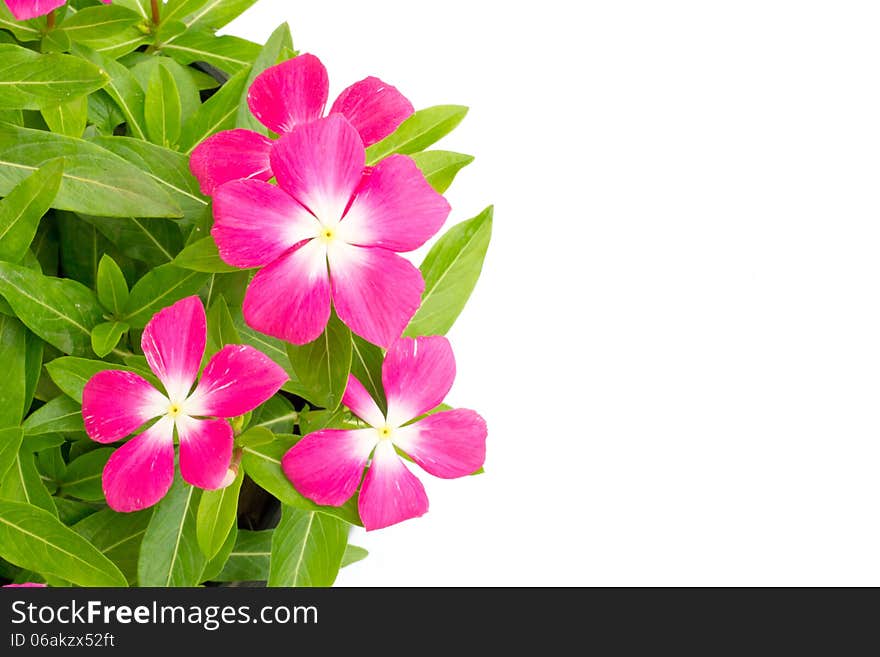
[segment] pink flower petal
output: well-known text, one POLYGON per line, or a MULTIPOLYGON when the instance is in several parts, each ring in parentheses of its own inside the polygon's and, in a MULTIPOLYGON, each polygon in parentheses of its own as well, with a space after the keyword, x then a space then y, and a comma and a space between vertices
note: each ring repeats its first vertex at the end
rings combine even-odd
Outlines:
POLYGON ((212 195, 217 187, 227 182, 242 179, 254 179, 266 181, 273 177, 269 158, 273 143, 270 139, 258 133, 242 129, 234 129, 218 133, 201 142, 193 151, 190 157, 190 170, 199 182, 202 193, 212 195))
POLYGON ((394 443, 430 474, 441 478, 448 479, 471 475, 481 467, 485 461, 487 428, 484 419, 475 412, 467 409, 457 409, 433 414, 414 424, 396 429, 393 436, 394 443))
POLYGON ((348 383, 343 398, 342 403, 347 407, 358 417, 365 421, 373 427, 380 428, 385 425, 385 418, 376 403, 360 381, 353 375, 349 374, 348 383))
POLYGON ((18 20, 26 20, 47 14, 59 7, 65 4, 66 0, 5 0, 6 4, 13 15, 18 20))
POLYGON ((453 352, 447 339, 439 336, 414 338, 401 338, 390 347, 383 363, 382 378, 388 404, 388 421, 394 426, 398 426, 434 408, 441 403, 450 390, 455 377, 456 368, 453 352))
POLYGON ((381 248, 367 248, 349 245, 337 240, 330 245, 328 252, 333 300, 338 316, 352 331, 370 342, 384 347, 390 344, 401 335, 420 305, 424 282, 418 269, 402 257, 381 248))
POLYGON ((330 286, 326 262, 326 250, 323 244, 317 240, 312 240, 258 272, 250 284, 246 293, 243 306, 244 317, 249 326, 265 334, 297 344, 305 344, 314 340, 322 334, 330 315, 330 286))
POLYGON ((412 159, 404 155, 392 155, 376 165, 364 179, 350 208, 339 228, 339 237, 348 243, 366 246, 378 246, 395 251, 411 251, 421 246, 440 229, 451 210, 447 201, 431 187, 412 159))
POLYGON ((260 351, 245 345, 226 345, 211 358, 192 397, 186 401, 186 412, 191 415, 210 416, 229 418, 240 416, 252 410, 272 397, 289 378, 283 369, 260 351))
POLYGON ((307 435, 289 450, 282 459, 282 470, 300 494, 321 505, 340 506, 354 494, 363 476, 363 470, 378 438, 376 431, 372 429, 354 430, 343 430, 327 429, 307 435))
POLYGON ((372 462, 364 481, 358 501, 359 514, 367 531, 379 529, 393 525, 408 519, 424 515, 428 510, 429 504, 423 485, 409 470, 388 440, 379 442, 374 452, 372 462))
POLYGON ((223 260, 233 266, 245 268, 263 266, 282 256, 285 252, 305 239, 316 237, 321 226, 313 216, 285 192, 274 185, 254 180, 239 180, 224 184, 216 189, 213 207, 215 221, 211 231, 223 260))
POLYGON ((152 370, 163 384, 172 402, 182 402, 187 396, 198 373, 206 342, 206 316, 201 300, 196 295, 181 300, 157 313, 145 327, 142 337, 141 345, 145 356, 152 370))
POLYGON ((365 151, 358 132, 340 115, 333 116, 300 126, 276 142, 271 154, 271 164, 279 186, 307 208, 325 225, 335 225, 343 216, 353 194, 361 181, 365 162, 365 151))
POLYGON ((358 130, 366 147, 376 143, 392 133, 403 121, 414 113, 413 105, 394 87, 375 77, 367 77, 344 90, 333 104, 330 113, 341 113, 358 130))
POLYGON ((248 104, 254 116, 272 131, 281 134, 292 131, 295 126, 318 119, 323 115, 328 96, 329 83, 326 69, 318 58, 309 54, 302 54, 297 57, 272 67, 257 76, 250 88, 248 95, 248 104))
POLYGON ((226 420, 201 420, 182 415, 176 419, 179 441, 179 455, 181 474, 185 481, 200 488, 211 490, 221 488, 225 481, 232 457, 234 438, 232 428, 226 420))
POLYGON ((112 454, 104 468, 102 480, 103 489, 108 505, 115 510, 121 512, 132 512, 152 506, 164 496, 172 485, 174 472, 173 421, 166 415, 146 431, 126 443, 112 454))
POLYGON ((43 588, 48 586, 43 583, 36 583, 26 582, 28 583, 14 584, 3 585, 4 588, 43 588))
POLYGON ((134 373, 122 371, 102 371, 93 376, 86 384, 83 391, 82 413, 87 434, 94 440, 101 443, 111 443, 121 439, 130 434, 149 420, 167 412, 170 402, 146 380, 134 373))

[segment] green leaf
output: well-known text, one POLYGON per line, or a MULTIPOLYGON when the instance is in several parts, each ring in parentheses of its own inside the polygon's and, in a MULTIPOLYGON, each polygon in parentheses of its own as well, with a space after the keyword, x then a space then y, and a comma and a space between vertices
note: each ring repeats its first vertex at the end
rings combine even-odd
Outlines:
POLYGON ((81 138, 87 125, 89 104, 87 95, 64 103, 42 109, 41 113, 51 131, 57 133, 76 138, 81 138))
POLYGON ((137 579, 137 566, 142 540, 153 513, 153 509, 130 513, 119 513, 109 509, 104 509, 86 517, 75 524, 72 529, 89 542, 116 565, 130 584, 135 584, 137 579))
POLYGON ((349 528, 344 522, 326 515, 283 506, 281 519, 272 537, 269 577, 266 585, 272 587, 329 587, 334 583, 339 571, 346 546, 349 528))
MULTIPOLYGON (((30 408, 35 395, 42 372, 43 357, 45 344, 41 338, 26 330, 25 351, 25 370, 24 374, 25 390, 25 394, 23 408, 23 413, 26 414, 30 408)), ((0 358, 0 362, 7 363, 7 375, 9 372, 9 364, 13 361, 0 358)), ((2 390, 2 385, 0 385, 0 390, 2 390)))
POLYGON ((385 412, 387 406, 384 389, 382 382, 382 367, 384 356, 382 349, 353 334, 352 339, 352 360, 351 373, 360 381, 383 412, 385 412))
POLYGON ((15 263, 22 259, 33 240, 42 217, 50 208, 60 187, 63 169, 63 161, 56 160, 39 169, 25 178, 13 188, 0 203, 0 260, 15 263))
POLYGON ((231 35, 216 36, 209 30, 191 30, 177 37, 172 42, 161 45, 161 51, 182 64, 189 64, 196 61, 202 61, 214 66, 227 73, 233 75, 250 66, 259 54, 261 47, 257 44, 231 35))
POLYGON ((180 149, 187 154, 191 153, 194 148, 205 139, 218 132, 236 127, 236 120, 241 102, 247 92, 251 68, 247 67, 232 77, 206 102, 192 115, 185 122, 182 129, 180 141, 180 149))
POLYGON ((201 7, 207 4, 211 0, 168 0, 165 7, 161 12, 161 18, 163 23, 174 21, 180 21, 184 28, 187 26, 181 21, 186 17, 196 11, 201 7))
POLYGON ((9 44, 0 44, 0 108, 39 110, 68 102, 102 88, 109 80, 108 76, 96 66, 79 58, 55 53, 40 54, 28 49, 9 44))
POLYGON ((459 171, 475 160, 472 156, 449 151, 436 150, 416 153, 411 156, 430 185, 439 193, 444 193, 450 186, 459 171))
POLYGON ((102 255, 109 253, 120 256, 112 244, 92 225, 81 220, 78 215, 69 212, 60 211, 56 213, 59 232, 61 267, 65 278, 73 279, 92 289, 96 287, 98 267, 102 255))
POLYGON ((198 544, 204 555, 209 559, 214 558, 224 544, 237 518, 239 492, 243 481, 243 470, 240 469, 233 483, 227 487, 217 490, 205 490, 202 494, 198 509, 197 517, 196 532, 198 544))
POLYGON ((80 213, 121 217, 136 216, 181 217, 181 211, 160 186, 144 172, 120 157, 93 143, 44 131, 0 125, 0 195, 5 195, 31 173, 57 157, 64 157, 64 171, 61 187, 52 207, 80 213))
POLYGON ((214 581, 234 582, 267 581, 269 573, 269 565, 273 530, 254 531, 240 530, 233 548, 221 573, 214 577, 214 581))
POLYGON ((0 483, 0 499, 9 501, 25 503, 42 509, 57 517, 57 512, 53 499, 35 465, 35 455, 26 448, 24 441, 15 460, 6 475, 0 483))
POLYGON ((183 18, 183 22, 188 28, 198 26, 205 26, 216 30, 225 26, 257 2, 257 0, 208 0, 201 2, 202 6, 183 18))
POLYGON ((122 314, 128 299, 129 293, 127 282, 121 270, 114 259, 104 254, 99 262, 97 274, 97 296, 102 306, 114 315, 122 314))
POLYGON ((61 498, 56 498, 54 500, 58 510, 58 516, 62 523, 69 526, 73 525, 94 514, 102 508, 94 503, 88 503, 76 500, 61 498))
POLYGON ((102 475, 104 467, 114 451, 112 448, 101 448, 89 452, 72 461, 67 468, 64 478, 61 482, 61 493, 84 500, 91 501, 103 500, 104 496, 102 488, 102 475))
POLYGON ((126 578, 112 562, 85 539, 47 512, 21 503, 9 502, 0 502, 0 556, 15 565, 46 575, 58 577, 81 586, 102 587, 117 587, 126 586, 126 578))
POLYGON ((417 111, 400 125, 395 132, 367 149, 367 164, 372 165, 387 156, 395 153, 410 154, 419 152, 433 144, 453 130, 463 119, 468 111, 467 107, 455 105, 440 105, 417 111))
POLYGON ((170 264, 151 270, 132 288, 126 308, 124 320, 135 328, 143 328, 156 312, 186 297, 198 293, 208 278, 207 274, 184 270, 170 264))
POLYGON ((92 48, 110 57, 116 58, 134 49, 147 40, 146 35, 137 28, 139 24, 143 25, 142 17, 137 13, 118 5, 102 5, 83 9, 67 17, 59 27, 49 33, 53 36, 63 36, 70 42, 75 42, 92 48))
POLYGON ((90 378, 99 372, 107 370, 116 370, 134 372, 145 378, 158 387, 160 385, 153 374, 138 368, 101 361, 70 357, 61 357, 48 362, 45 367, 52 380, 62 392, 81 404, 83 389, 90 378))
POLYGON ((240 435, 236 437, 235 444, 239 447, 255 447, 272 443, 275 439, 275 434, 270 430, 263 426, 253 426, 240 435))
POLYGON ((157 66, 153 70, 145 96, 145 117, 148 136, 152 142, 161 146, 169 147, 176 143, 180 135, 182 111, 180 95, 174 78, 168 69, 163 66, 157 66))
POLYGON ((178 473, 171 489, 156 507, 144 537, 138 564, 138 580, 141 587, 191 587, 198 584, 207 561, 199 548, 196 533, 196 511, 198 507, 201 491, 185 483, 178 473))
POLYGON ((143 90, 135 78, 127 68, 110 57, 81 45, 73 47, 73 52, 78 56, 98 66, 109 75, 109 80, 103 90, 107 93, 120 109, 131 134, 139 139, 146 139, 146 132, 144 112, 145 95, 143 90))
POLYGON ((25 435, 40 435, 51 433, 85 432, 83 421, 81 405, 69 397, 62 395, 50 401, 29 416, 21 427, 25 435))
MULTIPOLYGON (((258 75, 280 62, 286 49, 293 49, 293 44, 288 23, 282 23, 270 36, 250 70, 245 89, 249 89, 258 75)), ((247 100, 247 92, 245 92, 239 100, 235 127, 249 129, 264 135, 269 135, 268 129, 254 117, 250 110, 247 100)))
POLYGON ((180 98, 181 112, 182 117, 189 117, 198 110, 201 105, 201 100, 197 83, 202 81, 202 76, 206 77, 211 83, 210 88, 217 87, 217 81, 195 69, 183 66, 167 57, 158 57, 144 53, 138 52, 131 55, 132 59, 138 59, 137 63, 130 70, 146 93, 151 77, 155 75, 157 68, 166 68, 173 78, 180 98))
POLYGON ((494 209, 490 206, 479 215, 453 227, 432 247, 420 268, 425 281, 425 289, 420 307, 404 334, 408 336, 443 335, 451 328, 470 296, 478 280, 491 236, 494 209))
POLYGON ((299 416, 291 402, 281 395, 275 395, 253 412, 250 429, 262 428, 279 433, 293 433, 294 426, 299 416))
POLYGON ((367 550, 361 547, 349 544, 346 548, 340 568, 344 568, 365 559, 370 554, 367 550))
POLYGON ((0 314, 0 361, 4 369, 4 376, 0 378, 0 427, 18 426, 24 413, 27 389, 25 377, 27 364, 26 353, 27 336, 28 332, 25 326, 16 318, 0 314))
POLYGON ((224 297, 221 293, 209 308, 207 315, 207 347, 205 357, 210 357, 228 344, 241 344, 241 339, 235 327, 224 297))
POLYGON ((19 40, 23 42, 38 41, 42 36, 42 26, 37 20, 19 21, 13 16, 4 2, 0 2, 0 29, 8 30, 19 40))
POLYGON ((352 346, 351 331, 333 314, 324 332, 317 340, 302 346, 288 345, 287 350, 291 366, 303 388, 303 396, 308 400, 329 410, 335 410, 341 402, 347 383, 352 361, 352 346))
POLYGON ((0 292, 26 326, 42 339, 66 353, 76 355, 87 355, 91 353, 91 329, 102 320, 102 312, 93 292, 75 281, 44 276, 21 266, 0 262, 0 292))
POLYGON ((174 264, 180 268, 207 273, 227 273, 240 271, 240 269, 227 264, 220 257, 216 243, 212 237, 205 237, 191 244, 182 250, 174 260, 174 264))
POLYGON ((9 470, 16 461, 22 441, 23 435, 21 428, 17 427, 8 427, 10 428, 0 429, 0 481, 4 480, 9 470))
POLYGON ((237 527, 233 525, 224 542, 214 557, 208 561, 201 576, 201 581, 214 581, 223 569, 236 542, 238 531, 237 527))
POLYGON ((175 221, 160 219, 143 219, 132 217, 122 220, 114 218, 98 217, 87 215, 79 215, 81 219, 93 225, 125 255, 136 260, 140 260, 152 267, 170 263, 174 258, 176 253, 182 248, 183 242, 179 227, 175 221))
POLYGON ((262 488, 273 495, 284 504, 308 511, 316 511, 334 516, 352 524, 361 525, 356 506, 356 497, 339 507, 320 506, 299 494, 286 477, 281 468, 281 460, 283 456, 298 439, 291 436, 277 436, 277 440, 271 444, 243 447, 242 466, 249 477, 262 488))
POLYGON ((124 322, 115 321, 98 324, 92 331, 91 338, 92 348, 97 355, 103 358, 113 351, 116 347, 123 335, 129 331, 130 327, 124 322))

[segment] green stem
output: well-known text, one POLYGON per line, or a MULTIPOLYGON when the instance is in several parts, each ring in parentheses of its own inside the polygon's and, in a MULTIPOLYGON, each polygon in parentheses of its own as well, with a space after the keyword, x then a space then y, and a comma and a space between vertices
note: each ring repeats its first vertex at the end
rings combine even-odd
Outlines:
POLYGON ((159 0, 151 0, 152 21, 155 25, 159 25, 160 21, 160 17, 159 0))

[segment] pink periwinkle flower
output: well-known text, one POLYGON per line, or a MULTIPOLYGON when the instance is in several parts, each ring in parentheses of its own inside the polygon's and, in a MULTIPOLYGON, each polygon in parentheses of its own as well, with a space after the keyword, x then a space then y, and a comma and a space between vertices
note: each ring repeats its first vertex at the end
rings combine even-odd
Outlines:
MULTIPOLYGON (((320 119, 324 116, 329 90, 327 70, 315 55, 303 54, 265 70, 255 79, 248 92, 248 103, 252 113, 262 124, 277 134, 289 134, 296 126, 320 119)), ((269 180, 273 177, 270 157, 273 141, 258 133, 243 128, 219 132, 201 143, 192 153, 190 166, 204 193, 210 195, 219 184, 237 179, 269 180)), ((330 114, 341 114, 354 126, 366 147, 374 144, 390 134, 415 111, 412 104, 394 87, 374 77, 367 77, 344 90, 331 106, 330 114)))
POLYGON ((335 115, 297 127, 277 141, 270 156, 278 186, 257 180, 235 180, 216 188, 213 207, 215 221, 211 232, 224 262, 240 268, 263 267, 250 282, 242 308, 248 325, 261 332, 300 345, 319 338, 331 315, 331 301, 340 319, 362 338, 385 347, 399 337, 420 305, 424 284, 420 271, 396 253, 417 249, 439 230, 451 210, 447 201, 430 186, 412 159, 401 154, 388 157, 372 168, 365 169, 365 149, 360 135, 345 118, 335 115))
POLYGON ((401 450, 430 474, 446 479, 471 475, 484 465, 487 429, 484 419, 473 410, 461 409, 438 412, 410 424, 406 423, 438 406, 451 388, 455 375, 455 362, 449 342, 445 338, 434 336, 421 338, 402 338, 389 349, 382 368, 382 380, 388 403, 388 412, 384 415, 359 380, 350 375, 343 403, 372 428, 352 430, 326 429, 305 436, 285 454, 281 463, 285 474, 300 493, 318 504, 338 506, 353 496, 362 478, 364 467, 372 456, 358 499, 359 514, 367 530, 379 529, 425 514, 428 509, 428 500, 421 482, 408 469, 396 448, 401 450))
POLYGON ((102 371, 91 378, 84 388, 82 412, 87 433, 94 441, 111 444, 134 432, 148 421, 159 418, 155 423, 115 451, 103 470, 103 488, 108 505, 116 511, 126 512, 144 509, 158 502, 169 491, 174 475, 174 432, 178 435, 180 471, 184 480, 202 489, 217 489, 229 484, 234 475, 229 468, 233 451, 234 435, 227 419, 243 415, 266 401, 277 392, 288 378, 284 370, 262 353, 248 346, 228 344, 210 359, 195 390, 190 392, 199 371, 206 344, 206 315, 200 299, 194 296, 182 300, 156 314, 147 325, 142 335, 142 348, 151 369, 165 387, 165 395, 138 374, 122 371, 102 371))
MULTIPOLYGON (((26 20, 31 19, 48 14, 62 5, 66 4, 67 0, 4 0, 10 11, 17 20, 26 20)), ((112 0, 100 0, 105 4, 111 4, 112 0)))

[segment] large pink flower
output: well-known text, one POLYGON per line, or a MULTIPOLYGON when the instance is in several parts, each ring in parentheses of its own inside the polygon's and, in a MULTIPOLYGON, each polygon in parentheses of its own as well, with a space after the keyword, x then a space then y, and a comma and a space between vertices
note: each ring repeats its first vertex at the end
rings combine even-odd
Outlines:
POLYGON ((391 156, 365 171, 365 150, 358 132, 342 116, 336 115, 299 126, 276 142, 270 160, 279 186, 256 180, 236 180, 217 187, 214 199, 214 225, 211 232, 224 262, 242 268, 265 267, 252 279, 242 308, 248 324, 256 330, 296 344, 305 344, 320 336, 331 314, 331 300, 340 319, 362 338, 385 347, 399 337, 419 306, 425 282, 417 268, 395 253, 416 249, 438 231, 451 210, 445 199, 431 188, 411 158, 401 155, 391 156))
POLYGON ((151 506, 163 497, 172 484, 174 472, 174 430, 178 437, 181 475, 188 482, 203 489, 217 489, 227 484, 234 439, 232 428, 226 419, 242 415, 266 401, 279 390, 288 377, 281 368, 262 353, 248 346, 227 345, 210 359, 195 390, 190 392, 198 374, 206 343, 206 316, 201 301, 194 296, 182 300, 156 314, 145 328, 142 338, 142 348, 151 369, 165 387, 165 395, 137 374, 123 371, 103 371, 92 377, 84 387, 82 412, 88 436, 99 443, 110 443, 120 440, 154 418, 160 418, 147 429, 115 451, 103 471, 103 489, 109 506, 118 511, 135 511, 151 506))
POLYGON ((422 484, 409 470, 395 448, 400 449, 431 475, 448 479, 471 475, 484 464, 487 431, 485 421, 474 411, 461 409, 438 412, 411 424, 405 424, 439 405, 451 387, 455 374, 455 363, 450 345, 444 337, 402 338, 389 349, 382 369, 382 378, 389 410, 384 416, 357 377, 350 376, 343 403, 373 428, 354 430, 327 429, 307 435, 287 452, 282 461, 283 470, 298 491, 318 504, 340 506, 356 492, 371 453, 372 459, 362 485, 358 502, 359 513, 367 530, 380 529, 423 514, 428 511, 428 501, 422 484))
MULTIPOLYGON (((65 4, 67 0, 4 0, 10 11, 17 20, 26 20, 47 14, 59 7, 65 4)), ((105 4, 110 4, 113 0, 100 0, 105 4)))
MULTIPOLYGON (((320 119, 324 116, 329 90, 327 71, 319 59, 311 54, 303 54, 266 70, 255 79, 248 93, 248 104, 254 116, 271 131, 280 134, 290 133, 296 126, 320 119)), ((250 130, 236 129, 221 132, 202 142, 192 153, 190 166, 204 193, 211 194, 218 185, 232 180, 243 179, 269 180, 273 177, 270 156, 272 140, 250 130)), ((394 87, 374 77, 368 77, 343 90, 329 111, 343 115, 358 131, 364 144, 370 146, 393 132, 414 110, 412 104, 394 87)))

